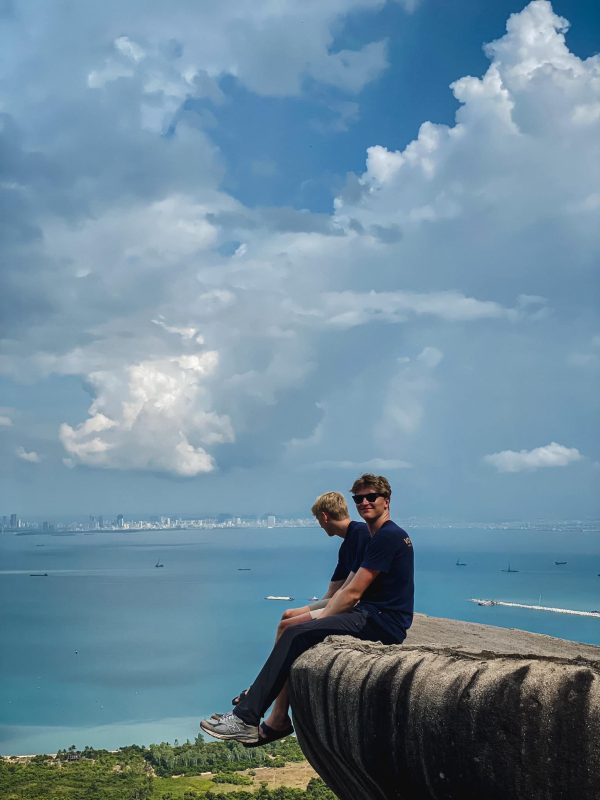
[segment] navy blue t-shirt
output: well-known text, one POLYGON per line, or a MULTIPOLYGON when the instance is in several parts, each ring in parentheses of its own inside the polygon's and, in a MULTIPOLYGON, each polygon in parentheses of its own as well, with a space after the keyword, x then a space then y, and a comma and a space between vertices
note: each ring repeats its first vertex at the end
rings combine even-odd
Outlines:
POLYGON ((355 564, 355 571, 362 567, 378 571, 378 575, 364 593, 357 607, 365 609, 378 625, 399 642, 404 640, 406 633, 412 622, 414 606, 414 555, 411 539, 404 530, 391 521, 387 521, 369 540, 361 564, 355 564))
POLYGON ((339 550, 337 564, 330 581, 336 581, 345 580, 348 576, 356 562, 361 562, 365 549, 370 537, 367 525, 352 520, 349 525, 344 539, 339 550))

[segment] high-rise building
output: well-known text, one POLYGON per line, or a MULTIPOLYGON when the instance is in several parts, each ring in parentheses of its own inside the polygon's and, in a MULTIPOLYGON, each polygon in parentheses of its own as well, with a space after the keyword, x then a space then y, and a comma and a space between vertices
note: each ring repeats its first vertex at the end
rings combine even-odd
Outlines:
POLYGON ((98 519, 98 528, 103 530, 104 526, 103 516, 99 516, 98 519))
POLYGON ((117 517, 117 527, 121 529, 124 527, 124 518, 123 514, 119 514, 117 517))
POLYGON ((15 529, 19 528, 19 520, 16 513, 15 515, 14 513, 10 515, 10 528, 15 529))
POLYGON ((270 528, 276 527, 275 526, 276 519, 275 515, 268 515, 267 520, 267 527, 270 528))

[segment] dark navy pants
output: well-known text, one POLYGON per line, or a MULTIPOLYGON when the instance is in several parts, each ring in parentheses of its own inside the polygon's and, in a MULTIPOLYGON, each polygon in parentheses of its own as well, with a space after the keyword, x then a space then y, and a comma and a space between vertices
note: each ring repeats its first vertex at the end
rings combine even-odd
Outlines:
POLYGON ((364 609, 353 609, 344 613, 310 621, 287 628, 276 643, 269 657, 245 697, 234 709, 234 714, 248 724, 257 725, 265 712, 283 688, 295 659, 311 647, 331 635, 350 635, 362 640, 379 641, 387 644, 399 642, 381 628, 364 609))

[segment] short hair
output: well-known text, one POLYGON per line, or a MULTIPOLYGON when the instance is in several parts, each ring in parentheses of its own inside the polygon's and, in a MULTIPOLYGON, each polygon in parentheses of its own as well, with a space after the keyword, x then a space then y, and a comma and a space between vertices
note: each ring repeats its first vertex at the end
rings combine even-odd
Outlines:
POLYGON ((343 495, 335 491, 331 491, 318 496, 311 509, 312 514, 317 518, 319 514, 326 512, 333 520, 343 520, 350 516, 346 502, 343 495))
POLYGON ((391 498, 392 490, 389 482, 384 476, 365 473, 355 480, 350 491, 353 494, 359 490, 363 490, 369 488, 381 494, 388 499, 391 498))

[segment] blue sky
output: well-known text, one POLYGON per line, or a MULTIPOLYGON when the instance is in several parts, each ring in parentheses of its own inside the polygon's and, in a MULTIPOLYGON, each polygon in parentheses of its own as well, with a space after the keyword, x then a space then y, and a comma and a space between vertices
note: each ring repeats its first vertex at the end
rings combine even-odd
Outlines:
POLYGON ((24 1, 1 5, 0 201, 2 205, 0 299, 0 513, 54 515, 73 513, 303 513, 319 491, 348 488, 361 471, 383 472, 395 485, 395 515, 476 519, 597 516, 600 463, 597 420, 600 361, 598 282, 600 171, 599 11, 593 2, 478 3, 473 0, 338 0, 221 4, 106 2, 102 6, 24 1))

